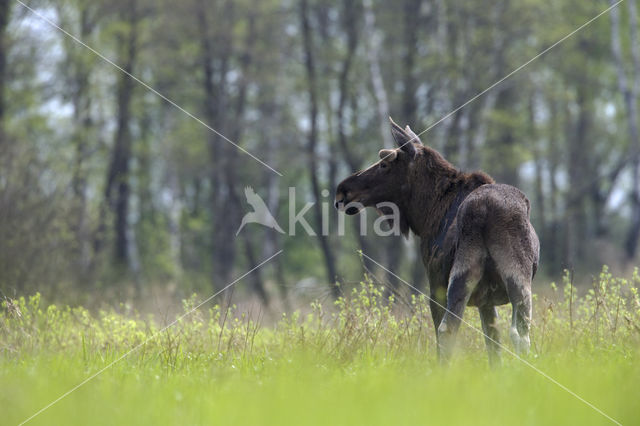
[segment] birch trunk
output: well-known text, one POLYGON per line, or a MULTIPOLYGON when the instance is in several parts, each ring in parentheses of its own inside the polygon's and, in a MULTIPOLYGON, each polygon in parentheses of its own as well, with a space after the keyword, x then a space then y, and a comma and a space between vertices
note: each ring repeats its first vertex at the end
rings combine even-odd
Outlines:
POLYGON ((366 51, 374 97, 377 109, 380 133, 385 148, 391 148, 393 143, 389 129, 387 124, 390 113, 388 98, 383 79, 379 59, 379 55, 380 37, 376 30, 375 17, 373 9, 372 0, 363 0, 364 14, 364 25, 365 39, 369 41, 366 51))
POLYGON ((308 136, 307 151, 310 173, 312 194, 315 202, 313 207, 317 236, 319 240, 324 258, 327 276, 333 296, 337 298, 339 294, 339 289, 335 284, 337 272, 333 255, 328 236, 322 234, 322 213, 320 187, 318 173, 316 146, 318 141, 318 104, 317 83, 312 33, 309 16, 309 9, 307 0, 300 0, 300 15, 303 39, 304 59, 306 72, 309 101, 309 114, 310 130, 308 136))

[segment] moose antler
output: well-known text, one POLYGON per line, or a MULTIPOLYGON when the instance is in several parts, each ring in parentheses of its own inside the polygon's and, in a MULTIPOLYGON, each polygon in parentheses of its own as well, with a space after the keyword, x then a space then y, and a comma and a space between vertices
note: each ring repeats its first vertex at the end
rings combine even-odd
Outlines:
POLYGON ((414 138, 407 133, 404 129, 394 122, 390 116, 391 130, 392 135, 398 146, 412 158, 414 158, 417 152, 415 147, 413 144, 414 138))

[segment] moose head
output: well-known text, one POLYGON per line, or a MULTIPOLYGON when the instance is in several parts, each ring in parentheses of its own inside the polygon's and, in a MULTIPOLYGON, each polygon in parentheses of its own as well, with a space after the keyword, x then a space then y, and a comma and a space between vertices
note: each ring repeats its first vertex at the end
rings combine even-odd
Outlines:
MULTIPOLYGON (((337 209, 351 215, 359 213, 363 208, 377 205, 384 202, 388 202, 399 205, 406 199, 410 186, 410 172, 412 164, 422 149, 422 143, 416 134, 407 125, 404 130, 391 119, 391 131, 398 148, 394 149, 383 149, 378 152, 380 160, 367 168, 353 174, 338 185, 336 192, 335 205, 337 209)), ((381 214, 387 214, 383 208, 379 208, 381 214)))

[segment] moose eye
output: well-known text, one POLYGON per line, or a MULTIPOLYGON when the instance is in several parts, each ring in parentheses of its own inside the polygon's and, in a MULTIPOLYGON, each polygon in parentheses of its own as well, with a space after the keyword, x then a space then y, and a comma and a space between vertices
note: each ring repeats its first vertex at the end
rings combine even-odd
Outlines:
POLYGON ((380 164, 380 168, 385 169, 387 168, 387 164, 385 162, 381 162, 380 164))

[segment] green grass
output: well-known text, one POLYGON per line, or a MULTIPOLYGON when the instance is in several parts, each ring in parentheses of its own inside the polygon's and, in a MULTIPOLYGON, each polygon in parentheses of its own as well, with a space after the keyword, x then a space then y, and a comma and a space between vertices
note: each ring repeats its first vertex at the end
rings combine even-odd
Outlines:
MULTIPOLYGON (((236 424, 240 425, 287 424, 532 424, 611 424, 608 419, 506 352, 502 368, 489 370, 481 336, 467 327, 460 333, 457 359, 447 368, 438 366, 435 355, 435 340, 425 299, 414 298, 408 309, 383 300, 381 289, 367 281, 334 306, 313 305, 312 314, 287 316, 274 326, 262 326, 248 315, 216 307, 194 313, 147 343, 30 421, 33 425, 112 424, 236 424)), ((623 424, 640 424, 640 407, 637 403, 637 383, 640 376, 640 306, 638 273, 630 280, 614 279, 605 269, 591 290, 578 298, 566 281, 552 298, 536 298, 532 335, 533 349, 527 361, 623 424)), ((112 312, 92 314, 81 308, 41 307, 38 296, 5 303, 0 319, 0 424, 18 424, 159 330, 153 319, 112 312)), ((507 308, 501 310, 503 334, 506 338, 507 308)), ((477 313, 469 309, 466 318, 478 326, 477 313)), ((185 301, 185 312, 195 305, 195 298, 185 301)))

